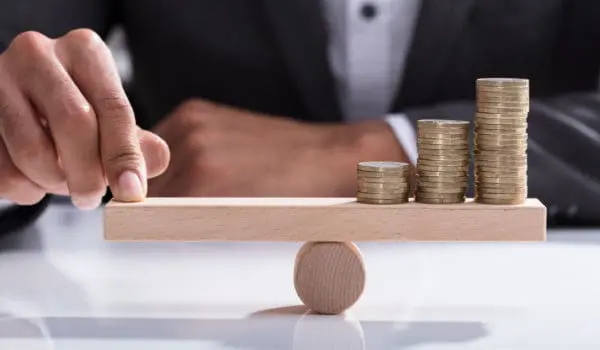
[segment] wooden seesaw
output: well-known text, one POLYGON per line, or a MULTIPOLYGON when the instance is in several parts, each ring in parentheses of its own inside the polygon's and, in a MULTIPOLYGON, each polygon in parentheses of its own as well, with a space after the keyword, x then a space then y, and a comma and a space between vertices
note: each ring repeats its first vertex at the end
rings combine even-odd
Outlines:
POLYGON ((126 203, 110 201, 105 208, 105 239, 116 241, 287 241, 306 242, 299 251, 295 260, 294 277, 295 290, 303 303, 314 312, 325 314, 339 314, 358 302, 364 290, 366 271, 361 253, 353 242, 366 241, 472 242, 515 241, 546 241, 546 207, 537 199, 528 199, 521 205, 492 205, 476 203, 471 199, 459 204, 424 204, 410 200, 407 204, 371 205, 357 202, 355 198, 147 198, 144 202, 126 203))

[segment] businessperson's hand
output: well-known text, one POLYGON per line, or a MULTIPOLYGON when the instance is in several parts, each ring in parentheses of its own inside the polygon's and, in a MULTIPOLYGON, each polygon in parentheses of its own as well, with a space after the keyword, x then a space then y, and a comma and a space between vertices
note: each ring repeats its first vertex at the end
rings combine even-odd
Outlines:
POLYGON ((55 40, 36 32, 26 32, 17 36, 0 56, 0 197, 25 205, 37 203, 47 193, 70 195, 74 204, 82 208, 95 208, 109 185, 116 199, 134 201, 143 199, 147 190, 147 178, 163 173, 169 161, 169 151, 166 143, 157 136, 137 126, 132 108, 123 89, 113 58, 108 48, 99 36, 91 30, 77 29, 55 40))
POLYGON ((183 103, 152 130, 167 142, 171 150, 172 158, 169 168, 163 175, 149 181, 149 196, 226 196, 252 197, 277 196, 350 196, 356 193, 356 162, 360 160, 401 160, 406 159, 393 134, 386 123, 380 121, 357 124, 312 124, 284 118, 262 115, 196 99, 183 103))

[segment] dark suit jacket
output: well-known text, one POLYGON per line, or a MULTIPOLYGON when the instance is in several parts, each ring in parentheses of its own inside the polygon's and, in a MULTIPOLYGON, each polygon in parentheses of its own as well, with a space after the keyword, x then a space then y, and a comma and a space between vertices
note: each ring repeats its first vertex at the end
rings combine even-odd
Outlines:
MULTIPOLYGON (((549 205, 550 222, 600 222, 600 101, 597 93, 600 57, 600 0, 422 0, 422 7, 402 86, 391 112, 405 112, 413 123, 422 118, 472 119, 474 110, 475 78, 489 76, 527 77, 531 79, 532 110, 529 119, 529 193, 549 205)), ((127 33, 134 64, 134 80, 130 90, 140 125, 150 127, 186 98, 201 97, 223 103, 262 112, 317 122, 334 122, 342 120, 326 55, 327 34, 321 12, 321 0, 53 0, 0 0, 0 50, 7 46, 13 37, 26 30, 37 30, 51 36, 59 36, 74 28, 88 27, 105 36, 114 24, 122 24, 127 33)))

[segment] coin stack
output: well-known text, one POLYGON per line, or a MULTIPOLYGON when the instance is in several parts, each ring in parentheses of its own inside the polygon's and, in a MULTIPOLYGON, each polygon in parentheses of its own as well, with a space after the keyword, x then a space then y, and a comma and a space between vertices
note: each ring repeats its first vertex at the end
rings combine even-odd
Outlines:
POLYGON ((469 145, 470 125, 469 121, 424 119, 417 122, 417 145, 418 149, 417 172, 417 186, 415 196, 415 202, 434 204, 449 204, 465 202, 468 185, 468 168, 470 156, 469 145))
POLYGON ((501 78, 483 78, 476 81, 477 109, 475 117, 474 139, 475 149, 474 153, 475 171, 475 202, 490 204, 522 204, 528 196, 527 189, 527 118, 529 111, 529 81, 525 79, 501 78))
POLYGON ((357 197, 357 202, 371 204, 394 204, 407 203, 409 199, 409 180, 410 164, 401 162, 359 162, 357 170, 357 180, 358 184, 357 197))

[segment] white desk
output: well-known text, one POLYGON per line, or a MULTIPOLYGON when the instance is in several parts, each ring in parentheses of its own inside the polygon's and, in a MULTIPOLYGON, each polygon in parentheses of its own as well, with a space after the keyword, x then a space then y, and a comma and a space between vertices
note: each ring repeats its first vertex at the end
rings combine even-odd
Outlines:
POLYGON ((534 244, 360 244, 368 269, 366 293, 345 317, 304 315, 291 281, 293 263, 299 244, 261 243, 175 243, 167 244, 107 243, 102 240, 102 212, 79 212, 67 206, 54 206, 42 217, 37 226, 19 237, 12 237, 0 243, 0 350, 58 349, 62 350, 181 349, 270 349, 417 349, 421 350, 480 349, 600 349, 600 232, 549 232, 549 243, 534 244))

